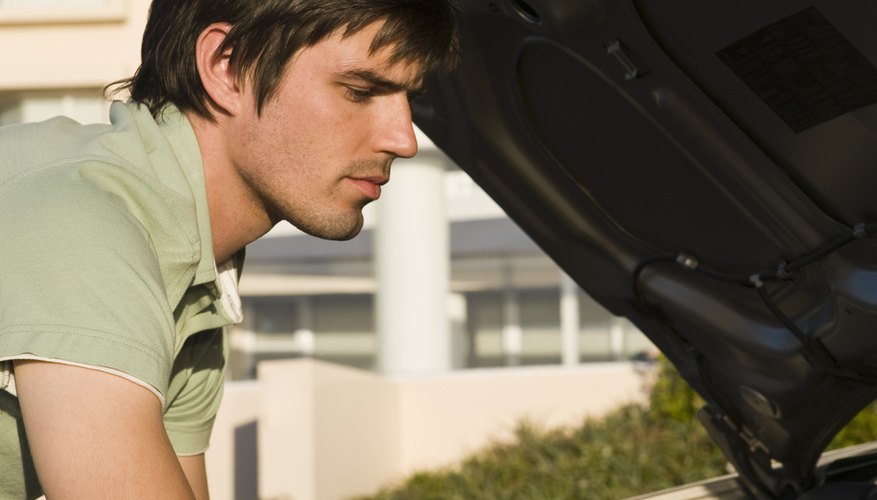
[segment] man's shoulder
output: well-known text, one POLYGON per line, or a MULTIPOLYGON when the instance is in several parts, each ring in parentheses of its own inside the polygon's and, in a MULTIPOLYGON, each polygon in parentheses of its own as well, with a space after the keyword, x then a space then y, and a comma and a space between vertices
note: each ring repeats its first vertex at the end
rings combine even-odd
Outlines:
POLYGON ((195 175, 200 167, 197 145, 189 130, 154 120, 146 109, 135 104, 113 103, 110 125, 81 125, 67 118, 55 118, 42 123, 0 128, 0 198, 0 230, 6 234, 17 234, 36 248, 48 241, 77 245, 80 250, 97 244, 131 255, 146 252, 153 256, 165 280, 173 286, 170 295, 182 295, 182 284, 176 285, 179 280, 189 282, 194 269, 203 261, 212 269, 212 257, 205 258, 204 242, 210 242, 206 203, 202 177, 195 175))
POLYGON ((170 145, 157 145, 158 127, 153 123, 150 131, 137 122, 136 112, 123 105, 114 106, 115 123, 84 125, 65 117, 56 117, 43 122, 0 127, 0 205, 9 205, 56 217, 67 211, 72 213, 95 212, 91 222, 101 220, 103 210, 125 212, 137 219, 146 219, 173 226, 182 216, 194 217, 194 194, 179 178, 183 177, 170 145))
MULTIPOLYGON (((184 166, 179 164, 167 133, 153 118, 147 109, 135 103, 115 102, 110 111, 111 124, 81 124, 67 117, 59 116, 40 122, 0 127, 0 182, 0 190, 8 184, 29 176, 38 174, 45 177, 62 174, 55 167, 89 168, 112 176, 123 177, 127 174, 155 183, 160 187, 169 184, 180 187, 186 174, 181 172, 184 166)), ((197 149, 197 144, 188 144, 189 149, 197 149)))
POLYGON ((82 125, 67 117, 57 117, 37 123, 29 123, 0 127, 0 148, 4 153, 0 159, 0 186, 14 180, 46 167, 63 163, 70 163, 86 157, 98 158, 102 156, 109 160, 114 156, 98 147, 102 136, 113 133, 112 126, 102 124, 82 125))
POLYGON ((95 231, 119 230, 119 225, 135 225, 147 232, 169 225, 171 230, 181 214, 177 213, 180 205, 160 184, 147 181, 135 169, 127 167, 124 160, 112 156, 80 155, 64 157, 22 168, 10 175, 6 171, 0 182, 0 210, 7 210, 8 218, 25 218, 38 230, 46 233, 64 230, 85 234, 95 231))

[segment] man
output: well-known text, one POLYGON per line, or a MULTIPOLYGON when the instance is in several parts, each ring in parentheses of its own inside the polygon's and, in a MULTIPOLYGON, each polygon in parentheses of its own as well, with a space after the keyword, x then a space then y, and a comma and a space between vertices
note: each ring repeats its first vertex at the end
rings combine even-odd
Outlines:
POLYGON ((221 395, 225 351, 219 327, 241 320, 235 284, 244 246, 284 219, 310 234, 332 240, 355 237, 362 225, 361 207, 378 198, 394 157, 411 157, 416 151, 408 100, 421 86, 426 72, 452 67, 457 51, 455 16, 447 0, 154 0, 144 36, 141 67, 126 86, 133 100, 111 106, 111 125, 82 126, 64 118, 0 129, 0 257, 4 263, 0 286, 0 498, 32 498, 44 491, 48 498, 208 498, 203 455, 221 395))

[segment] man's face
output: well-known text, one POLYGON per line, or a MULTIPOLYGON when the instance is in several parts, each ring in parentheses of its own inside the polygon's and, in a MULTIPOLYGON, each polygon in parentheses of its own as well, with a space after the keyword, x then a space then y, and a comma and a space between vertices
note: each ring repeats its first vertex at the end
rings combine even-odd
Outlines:
POLYGON ((228 150, 234 168, 252 196, 253 205, 265 210, 273 223, 285 219, 306 233, 328 239, 348 239, 359 233, 363 222, 361 210, 368 203, 380 197, 381 185, 388 181, 391 161, 397 157, 412 157, 417 151, 407 94, 420 84, 421 73, 418 65, 388 63, 388 49, 369 56, 369 46, 380 25, 374 24, 346 38, 336 34, 300 51, 290 62, 276 94, 265 103, 260 117, 256 112, 255 99, 248 99, 253 104, 233 118, 228 150))

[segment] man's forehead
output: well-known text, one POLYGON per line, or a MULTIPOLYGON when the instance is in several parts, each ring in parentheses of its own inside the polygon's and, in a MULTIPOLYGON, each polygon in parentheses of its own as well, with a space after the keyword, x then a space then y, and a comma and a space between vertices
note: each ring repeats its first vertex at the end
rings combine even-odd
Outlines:
POLYGON ((347 72, 357 72, 361 70, 372 73, 372 76, 378 75, 386 79, 408 87, 420 87, 424 76, 423 62, 419 60, 402 59, 397 56, 404 51, 404 41, 390 41, 384 40, 380 43, 380 30, 385 21, 378 21, 356 31, 345 31, 340 33, 340 42, 344 43, 353 38, 360 38, 355 43, 363 43, 367 48, 365 52, 359 54, 358 60, 347 60, 341 62, 341 70, 347 72))
POLYGON ((399 60, 396 56, 399 44, 391 42, 375 48, 374 42, 380 25, 376 23, 350 33, 340 29, 312 45, 303 47, 291 58, 289 66, 293 68, 305 53, 315 51, 319 53, 319 64, 323 66, 336 78, 355 80, 390 91, 405 91, 411 93, 419 93, 425 78, 424 66, 421 61, 399 60))

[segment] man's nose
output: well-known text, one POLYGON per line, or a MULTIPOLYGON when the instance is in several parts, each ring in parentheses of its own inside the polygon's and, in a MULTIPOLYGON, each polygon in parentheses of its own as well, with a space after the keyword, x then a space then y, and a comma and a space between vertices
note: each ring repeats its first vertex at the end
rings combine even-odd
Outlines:
POLYGON ((406 95, 401 93, 390 96, 390 105, 385 107, 383 119, 379 123, 375 132, 378 140, 377 147, 381 152, 388 153, 396 157, 409 158, 414 156, 418 149, 412 121, 410 106, 406 95))

